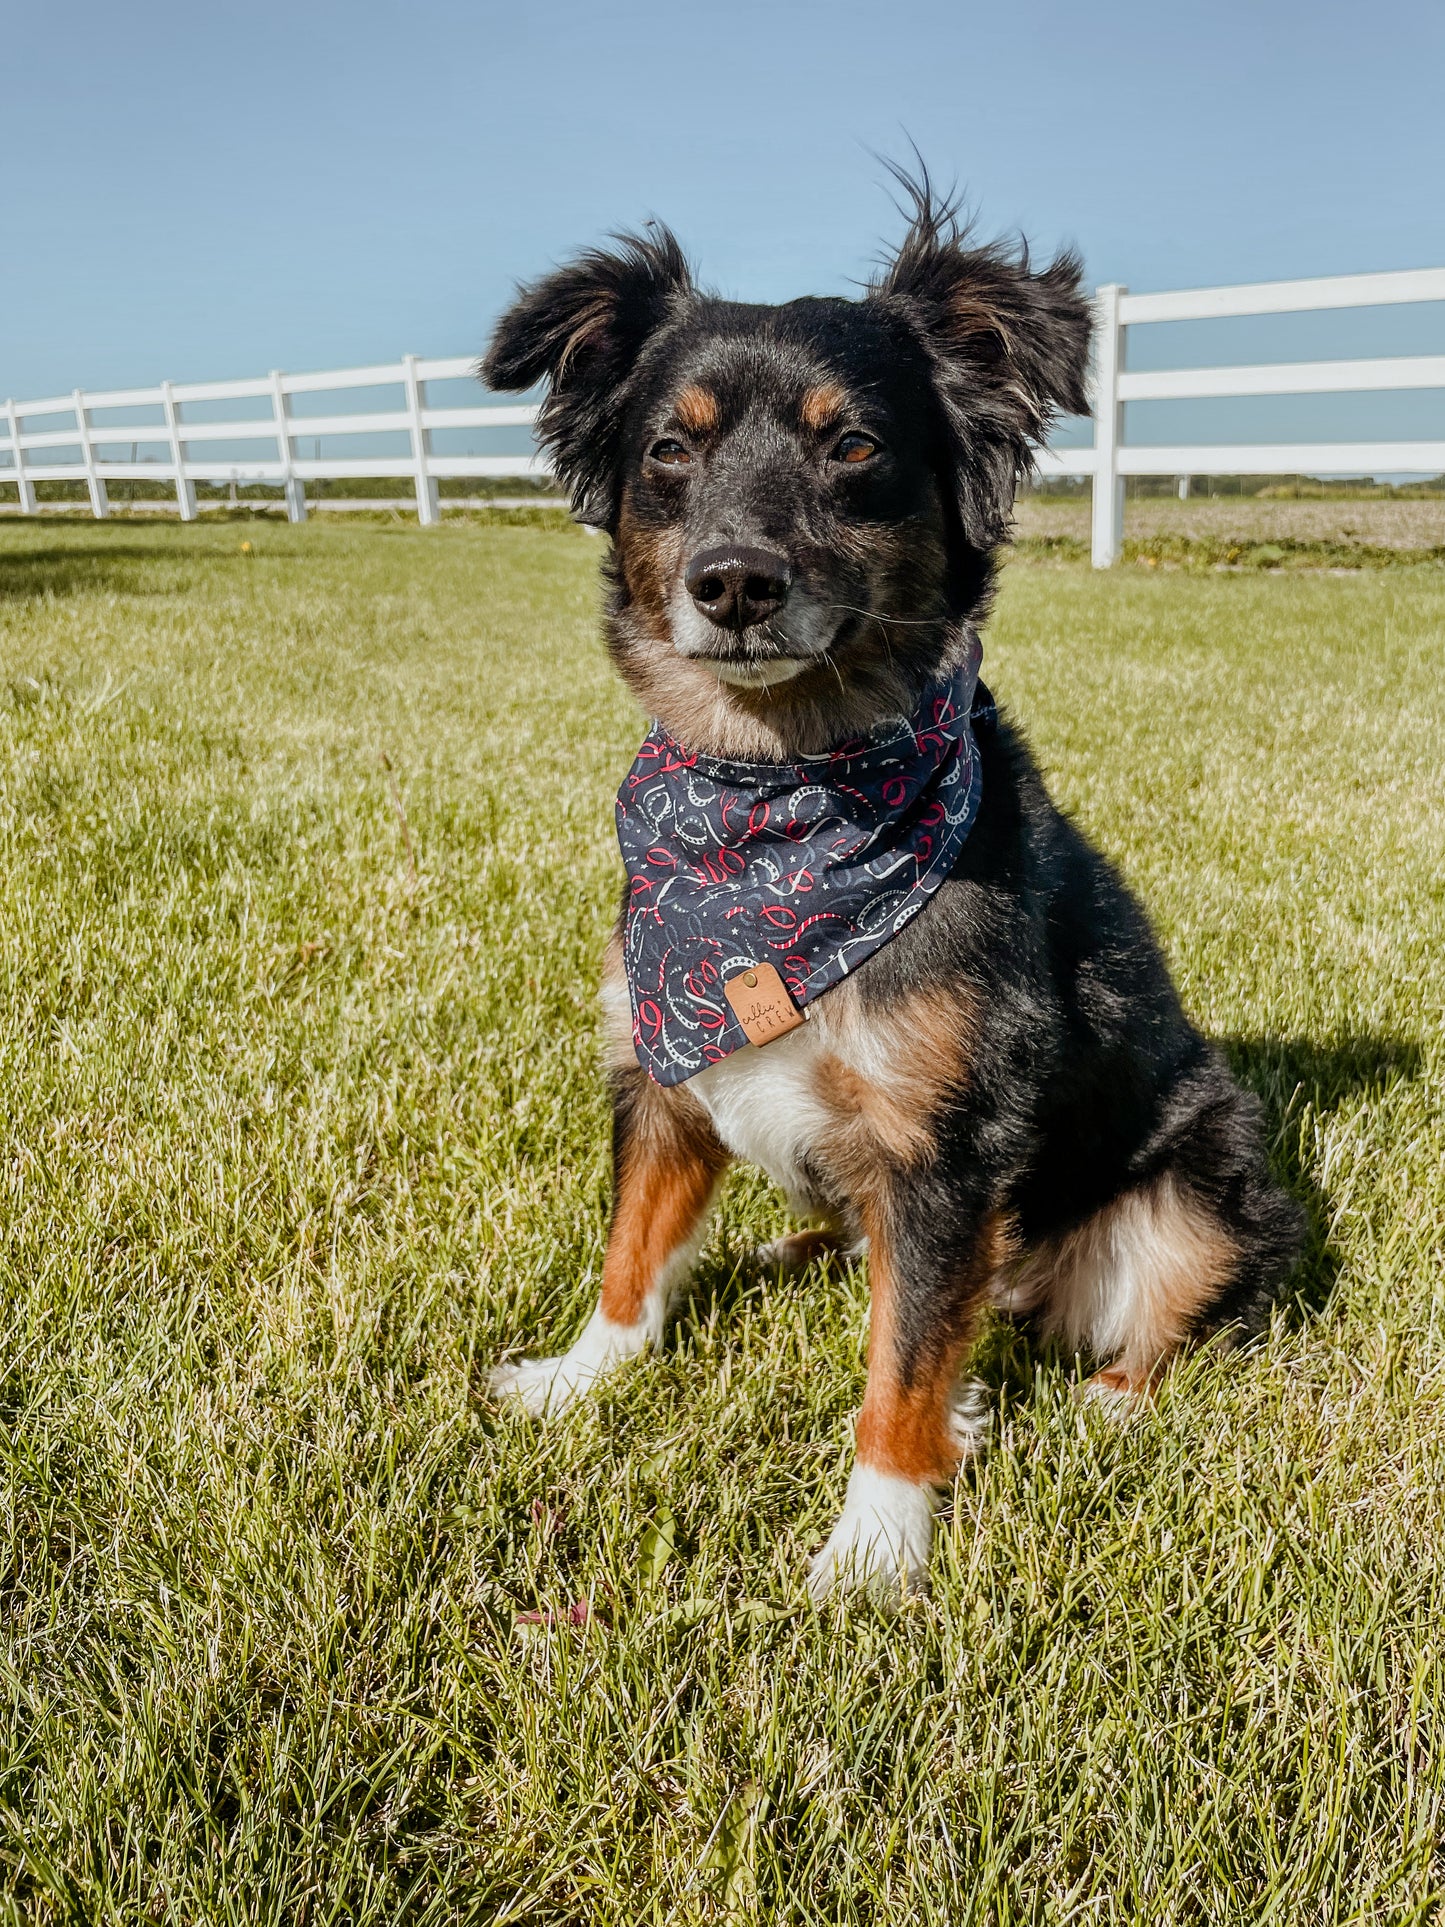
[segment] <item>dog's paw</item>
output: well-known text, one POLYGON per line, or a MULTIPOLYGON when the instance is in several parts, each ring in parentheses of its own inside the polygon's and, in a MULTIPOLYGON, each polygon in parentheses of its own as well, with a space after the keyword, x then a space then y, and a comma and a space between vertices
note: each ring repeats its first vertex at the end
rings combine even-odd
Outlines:
POLYGON ((585 1392, 606 1369, 598 1366, 587 1367, 572 1362, 570 1353, 553 1357, 523 1360, 495 1367, 488 1376, 487 1389, 493 1400, 515 1403, 534 1417, 554 1415, 585 1392))
POLYGON ((926 1589, 936 1499, 932 1488, 855 1464, 849 1481, 844 1509, 826 1544, 811 1562, 808 1584, 814 1599, 821 1600, 837 1592, 865 1592, 885 1605, 926 1589))
POLYGON ((1096 1372, 1077 1388, 1077 1396, 1082 1404, 1102 1414, 1113 1422, 1123 1424, 1139 1415, 1150 1404, 1155 1387, 1152 1375, 1133 1376, 1121 1368, 1111 1367, 1096 1372))
POLYGON ((494 1368, 488 1378, 488 1391, 495 1400, 515 1402, 534 1417, 555 1415, 589 1391, 605 1375, 646 1348, 654 1335, 646 1325, 622 1326, 606 1318, 597 1308, 585 1329, 566 1353, 552 1357, 519 1361, 494 1368))
POLYGON ((948 1431, 961 1465, 981 1456, 987 1448, 993 1424, 993 1412, 987 1388, 979 1379, 962 1379, 954 1389, 948 1413, 948 1431))
POLYGON ((833 1257, 846 1264, 854 1262, 867 1251, 866 1239, 850 1243, 834 1232, 820 1228, 809 1228, 792 1232, 754 1249, 751 1260, 759 1269, 787 1277, 796 1276, 821 1259, 833 1257))

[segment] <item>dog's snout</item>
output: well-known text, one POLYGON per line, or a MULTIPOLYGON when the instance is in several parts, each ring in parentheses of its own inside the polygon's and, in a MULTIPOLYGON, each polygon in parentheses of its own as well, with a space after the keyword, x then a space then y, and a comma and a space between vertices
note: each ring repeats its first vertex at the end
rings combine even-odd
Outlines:
POLYGON ((794 574, 787 558, 775 552, 747 546, 727 545, 707 549, 694 556, 684 576, 687 588, 700 610, 713 622, 722 627, 741 629, 778 613, 787 598, 794 574))

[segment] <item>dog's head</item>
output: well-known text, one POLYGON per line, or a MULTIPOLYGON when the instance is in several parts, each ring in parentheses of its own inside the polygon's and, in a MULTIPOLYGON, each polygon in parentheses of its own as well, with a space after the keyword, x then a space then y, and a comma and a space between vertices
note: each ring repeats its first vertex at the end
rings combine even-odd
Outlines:
POLYGON ((1017 483, 1057 411, 1083 412, 1090 318, 1075 254, 1034 271, 1025 250, 974 244, 924 188, 916 192, 916 218, 894 260, 862 300, 803 299, 775 307, 731 303, 698 292, 677 243, 664 229, 588 254, 523 293, 498 327, 481 373, 498 390, 548 383, 539 434, 581 517, 613 535, 610 643, 623 673, 649 708, 692 744, 746 756, 819 749, 884 714, 906 710, 959 646, 959 624, 986 612, 997 548, 1007 537, 1017 483))

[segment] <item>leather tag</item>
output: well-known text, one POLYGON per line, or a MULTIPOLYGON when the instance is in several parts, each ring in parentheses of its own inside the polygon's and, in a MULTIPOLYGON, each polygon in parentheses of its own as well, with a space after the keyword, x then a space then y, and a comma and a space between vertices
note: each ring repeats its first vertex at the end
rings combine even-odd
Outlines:
POLYGON ((769 963, 760 963, 737 975, 723 985, 724 995, 751 1044, 760 1046, 800 1026, 806 1020, 793 1002, 777 969, 769 963))

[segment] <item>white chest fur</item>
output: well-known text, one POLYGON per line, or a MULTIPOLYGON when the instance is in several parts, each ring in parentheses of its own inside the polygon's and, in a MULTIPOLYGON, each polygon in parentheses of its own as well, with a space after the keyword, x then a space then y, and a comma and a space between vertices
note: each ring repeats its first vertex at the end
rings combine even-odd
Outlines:
POLYGON ((814 1021, 761 1047, 746 1046, 692 1077, 688 1086, 709 1113, 720 1138, 738 1156, 759 1166, 786 1192, 795 1208, 804 1212, 823 1204, 808 1173, 808 1152, 825 1132, 830 1117, 819 1090, 819 1065, 823 1052, 822 1026, 814 1021))

